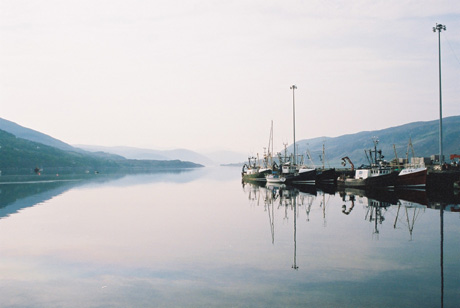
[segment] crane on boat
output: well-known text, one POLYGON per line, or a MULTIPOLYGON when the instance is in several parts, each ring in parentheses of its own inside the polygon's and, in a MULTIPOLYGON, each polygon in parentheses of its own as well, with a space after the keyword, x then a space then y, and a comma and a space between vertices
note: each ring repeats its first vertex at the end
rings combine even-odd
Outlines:
POLYGON ((347 163, 349 163, 351 167, 351 171, 354 171, 354 165, 348 156, 344 157, 342 159, 342 165, 345 166, 347 161, 349 162, 347 163))

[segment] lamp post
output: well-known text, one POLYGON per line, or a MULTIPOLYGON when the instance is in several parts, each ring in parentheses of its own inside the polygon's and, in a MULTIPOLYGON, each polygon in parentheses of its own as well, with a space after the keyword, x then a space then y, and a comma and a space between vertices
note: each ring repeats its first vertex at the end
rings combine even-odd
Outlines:
POLYGON ((294 166, 296 163, 296 153, 295 130, 295 89, 297 89, 297 87, 296 85, 292 85, 290 88, 293 92, 293 134, 294 144, 293 142, 294 148, 294 166))
POLYGON ((444 161, 443 156, 443 149, 442 138, 443 140, 442 131, 442 97, 441 76, 441 49, 440 38, 440 34, 442 30, 446 31, 446 26, 441 24, 436 24, 436 27, 433 27, 433 32, 439 31, 438 32, 438 48, 439 70, 439 110, 440 114, 439 127, 439 139, 440 163, 441 167, 444 161))

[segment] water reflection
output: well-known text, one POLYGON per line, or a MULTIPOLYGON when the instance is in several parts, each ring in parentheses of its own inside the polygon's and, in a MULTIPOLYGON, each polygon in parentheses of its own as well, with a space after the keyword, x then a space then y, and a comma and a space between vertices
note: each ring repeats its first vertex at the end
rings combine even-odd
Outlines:
POLYGON ((157 172, 121 174, 114 173, 108 174, 73 174, 61 175, 57 174, 53 175, 33 175, 5 176, 0 176, 0 219, 16 213, 22 209, 35 206, 62 194, 69 190, 79 186, 99 184, 118 181, 118 185, 134 184, 139 183, 169 181, 167 182, 183 183, 193 181, 200 177, 204 174, 203 170, 180 169, 176 170, 164 170, 157 172))
POLYGON ((307 223, 310 219, 310 213, 313 201, 318 195, 322 195, 319 205, 323 213, 323 223, 326 227, 326 214, 327 200, 332 196, 339 195, 343 203, 341 211, 344 215, 350 215, 357 203, 363 205, 366 210, 364 220, 373 224, 373 234, 379 235, 379 227, 386 220, 385 215, 388 211, 396 209, 396 214, 392 225, 395 230, 400 224, 404 224, 408 229, 411 241, 415 224, 419 216, 428 208, 460 213, 460 197, 457 191, 451 190, 441 192, 437 191, 415 190, 365 190, 349 188, 338 190, 333 186, 325 186, 301 185, 297 186, 277 185, 248 182, 242 181, 243 188, 248 194, 250 199, 260 204, 261 197, 269 214, 270 226, 272 233, 272 242, 274 243, 274 224, 273 220, 275 204, 279 208, 284 208, 284 219, 288 220, 288 210, 294 211, 296 218, 297 207, 305 207, 307 223))
MULTIPOLYGON (((24 181, 23 179, 10 177, 8 181, 3 181, 0 185, 0 219, 20 211, 22 209, 35 206, 61 194, 77 186, 84 184, 86 181, 82 179, 72 178, 74 179, 57 179, 51 180, 49 179, 41 181, 41 179, 37 178, 33 180, 24 181)), ((100 180, 101 176, 97 179, 100 180)))
MULTIPOLYGON (((272 244, 275 244, 275 206, 277 210, 284 209, 284 214, 283 221, 288 222, 289 218, 288 212, 293 210, 293 262, 292 267, 295 271, 299 269, 297 262, 297 225, 298 211, 304 206, 307 219, 308 222, 310 219, 310 213, 313 202, 317 195, 318 191, 315 186, 306 185, 300 186, 287 186, 283 184, 278 185, 276 184, 265 185, 265 183, 260 183, 256 184, 252 183, 247 183, 243 181, 243 187, 247 192, 251 201, 256 202, 258 206, 262 200, 265 206, 265 210, 268 214, 272 244)), ((320 206, 323 210, 323 214, 324 224, 326 224, 325 207, 326 209, 325 193, 320 191, 323 197, 320 206)))
POLYGON ((346 217, 352 214, 358 204, 364 208, 364 221, 372 224, 372 235, 374 239, 379 239, 380 229, 384 224, 391 224, 393 229, 403 229, 408 231, 409 237, 409 243, 413 241, 413 234, 416 223, 427 209, 439 210, 440 216, 440 299, 440 306, 444 308, 444 212, 460 213, 460 198, 458 192, 453 190, 437 191, 415 190, 369 190, 347 189, 337 190, 333 187, 297 186, 288 186, 284 185, 276 186, 243 182, 243 189, 251 195, 253 199, 260 203, 260 195, 265 205, 265 211, 268 212, 272 243, 275 244, 275 224, 274 220, 275 210, 284 209, 284 220, 288 220, 289 212, 293 212, 293 269, 298 270, 297 257, 297 243, 298 211, 303 207, 305 208, 306 222, 310 222, 310 213, 315 200, 319 200, 319 206, 322 210, 323 226, 327 228, 326 213, 326 208, 330 197, 339 197, 342 204, 338 209, 346 217), (394 215, 394 219, 387 219, 386 215, 390 212, 394 215))
POLYGON ((27 191, 30 187, 5 188, 4 204, 7 208, 18 202, 41 205, 0 220, 0 261, 2 306, 41 307, 61 306, 170 307, 200 306, 219 307, 256 306, 265 307, 440 307, 439 291, 442 286, 444 307, 454 307, 460 300, 458 292, 460 215, 444 210, 442 277, 440 271, 439 210, 423 205, 413 225, 413 241, 408 241, 407 221, 404 203, 389 206, 382 210, 385 220, 378 226, 380 239, 376 239, 373 222, 365 220, 369 204, 369 195, 331 190, 324 188, 245 186, 241 189, 239 169, 219 168, 179 174, 149 174, 126 176, 103 183, 82 181, 57 197, 50 197, 68 189, 66 184, 27 191), (444 282, 443 287, 439 282, 440 276, 444 282))

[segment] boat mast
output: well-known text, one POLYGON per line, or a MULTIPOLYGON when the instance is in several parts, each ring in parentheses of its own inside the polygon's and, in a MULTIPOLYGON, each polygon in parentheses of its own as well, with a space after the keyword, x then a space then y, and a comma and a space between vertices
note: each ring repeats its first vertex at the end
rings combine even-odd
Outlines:
POLYGON ((268 151, 266 161, 267 159, 267 165, 272 166, 273 166, 273 120, 271 120, 271 126, 269 140, 268 147, 268 151))
POLYGON ((377 146, 379 141, 377 137, 375 136, 371 139, 373 139, 374 147, 374 158, 372 156, 372 150, 369 150, 370 154, 371 160, 374 159, 374 160, 372 164, 378 164, 377 154, 378 150, 377 152, 377 146))
POLYGON ((325 167, 325 145, 323 141, 323 146, 322 151, 323 149, 322 154, 322 168, 324 171, 325 167))
POLYGON ((377 164, 377 148, 378 140, 376 137, 374 140, 374 153, 375 157, 374 159, 374 163, 377 164))
POLYGON ((294 148, 294 166, 296 163, 296 146, 295 129, 295 89, 297 89, 296 85, 292 85, 290 88, 293 92, 293 130, 294 148))
POLYGON ((410 137, 406 152, 406 163, 409 164, 409 150, 413 151, 412 152, 412 157, 415 157, 415 153, 411 139, 411 137, 410 137))
POLYGON ((398 169, 400 168, 399 161, 397 154, 396 148, 395 144, 393 144, 394 152, 396 161, 396 165, 398 169))
POLYGON ((287 149, 287 147, 288 143, 283 143, 284 147, 284 163, 288 162, 287 149))

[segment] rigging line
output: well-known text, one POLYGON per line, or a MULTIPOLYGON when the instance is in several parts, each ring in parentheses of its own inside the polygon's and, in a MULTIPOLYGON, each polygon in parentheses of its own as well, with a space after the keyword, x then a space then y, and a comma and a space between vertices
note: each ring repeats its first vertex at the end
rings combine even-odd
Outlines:
POLYGON ((445 40, 447 41, 450 48, 452 52, 453 53, 455 58, 459 64, 460 66, 460 61, 455 52, 455 51, 452 46, 450 42, 447 37, 444 36, 445 40))

